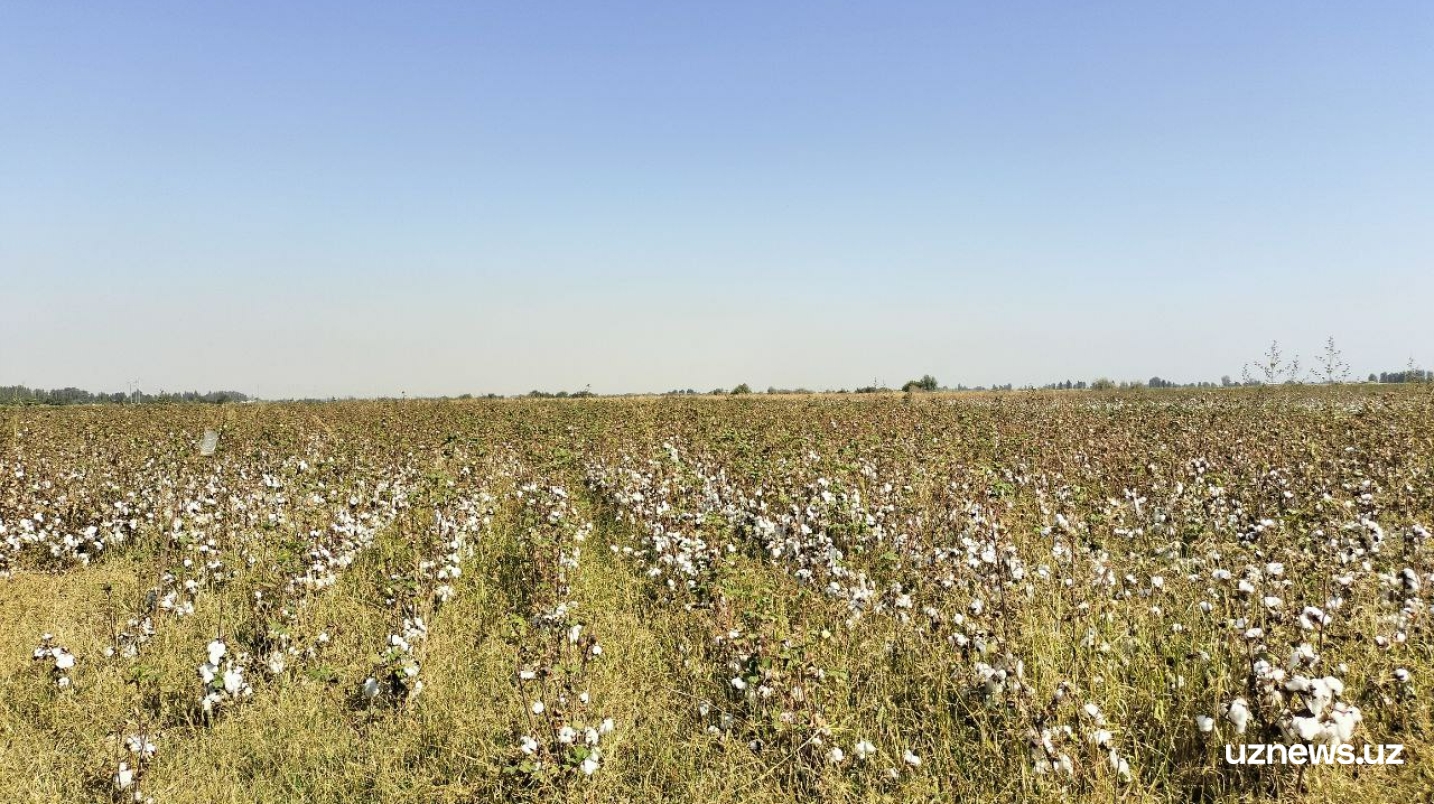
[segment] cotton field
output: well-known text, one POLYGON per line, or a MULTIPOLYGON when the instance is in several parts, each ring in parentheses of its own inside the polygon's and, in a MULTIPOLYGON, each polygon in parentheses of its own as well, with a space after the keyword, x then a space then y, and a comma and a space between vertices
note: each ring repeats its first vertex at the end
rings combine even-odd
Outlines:
POLYGON ((1216 391, 1018 393, 11 408, 0 439, 0 781, 6 800, 55 802, 446 801, 1398 801, 1434 796, 1430 701, 1434 566, 1434 395, 1427 389, 1271 387, 1216 391), (1398 764, 1233 764, 1227 750, 1246 745, 1400 748, 1398 764), (213 456, 200 454, 206 430, 220 434, 213 456))

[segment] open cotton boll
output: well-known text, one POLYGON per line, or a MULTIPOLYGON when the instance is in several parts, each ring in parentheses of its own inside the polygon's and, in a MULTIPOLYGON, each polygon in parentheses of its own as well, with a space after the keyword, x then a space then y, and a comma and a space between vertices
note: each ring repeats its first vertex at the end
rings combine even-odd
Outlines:
POLYGON ((378 680, 374 677, 370 676, 364 680, 361 686, 361 693, 364 698, 372 700, 378 696, 380 692, 380 686, 378 680))
POLYGON ((1242 697, 1237 697, 1227 706, 1225 716, 1234 727, 1237 734, 1244 734, 1250 718, 1250 712, 1247 701, 1242 697))
POLYGON ((1323 725, 1317 716, 1296 716, 1291 719, 1289 726, 1285 729, 1287 734, 1301 741, 1310 742, 1316 739, 1323 732, 1323 725))
POLYGON ((117 773, 112 778, 113 786, 119 791, 123 791, 129 789, 134 783, 135 773, 129 766, 127 762, 119 762, 117 773))
POLYGON ((1113 748, 1109 754, 1109 764, 1111 768, 1116 774, 1119 779, 1124 782, 1130 782, 1132 777, 1127 760, 1119 755, 1113 748))
POLYGON ((225 692, 231 695, 238 695, 242 692, 247 690, 242 673, 235 669, 225 670, 223 677, 223 684, 225 692))

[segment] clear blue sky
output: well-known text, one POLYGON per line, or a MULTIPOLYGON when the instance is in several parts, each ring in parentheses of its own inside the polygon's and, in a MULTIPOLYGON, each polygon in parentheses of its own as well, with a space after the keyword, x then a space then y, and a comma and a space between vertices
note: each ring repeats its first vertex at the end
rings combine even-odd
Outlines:
POLYGON ((751 385, 847 387, 932 373, 947 384, 1040 383, 1061 379, 1234 376, 1274 338, 1309 359, 1331 334, 1360 374, 1434 361, 1434 3, 520 3, 250 3, 6 3, 0 25, 0 383, 118 389, 138 377, 147 390, 232 387, 266 396, 416 394, 591 388, 603 392, 751 385))

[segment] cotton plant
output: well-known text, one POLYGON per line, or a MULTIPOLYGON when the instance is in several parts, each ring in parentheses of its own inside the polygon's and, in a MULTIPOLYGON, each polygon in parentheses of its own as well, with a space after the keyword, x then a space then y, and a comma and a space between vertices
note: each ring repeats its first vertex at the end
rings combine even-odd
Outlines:
POLYGON ((148 615, 129 617, 124 628, 116 631, 110 644, 105 647, 104 654, 106 658, 121 657, 127 659, 132 659, 138 656, 144 644, 154 637, 156 633, 153 618, 148 615))
POLYGON ((247 653, 231 653, 226 642, 221 636, 209 642, 206 648, 206 660, 199 665, 198 674, 203 685, 203 694, 198 704, 205 716, 210 716, 252 696, 253 690, 247 677, 249 658, 247 653))
MULTIPOLYGON (((1218 707, 1218 717, 1197 714, 1193 724, 1197 734, 1205 739, 1218 733, 1240 740, 1280 739, 1288 743, 1337 746, 1350 743, 1364 719, 1361 709, 1346 698, 1346 686, 1338 676, 1319 672, 1322 658, 1318 649, 1309 642, 1301 642, 1292 649, 1282 666, 1263 657, 1254 659, 1249 666, 1245 687, 1254 693, 1254 697, 1234 696, 1218 707)), ((1262 655, 1268 649, 1261 643, 1252 650, 1262 655)), ((1260 641, 1262 636, 1251 636, 1247 630, 1245 637, 1250 642, 1260 641)))
POLYGON ((597 714, 588 686, 588 668, 603 655, 602 645, 579 615, 577 602, 571 596, 572 584, 583 569, 581 546, 592 530, 592 523, 580 517, 563 487, 528 484, 517 489, 528 525, 522 537, 532 551, 537 577, 529 617, 515 616, 512 622, 520 647, 514 681, 519 697, 527 702, 522 715, 526 725, 516 739, 510 772, 531 779, 593 776, 609 758, 606 737, 616 730, 614 719, 597 714))
POLYGON ((428 637, 428 625, 421 611, 439 608, 457 594, 452 584, 462 576, 462 562, 473 554, 474 544, 492 524, 495 498, 484 490, 469 494, 455 495, 435 508, 430 529, 424 541, 424 551, 412 572, 390 576, 388 605, 405 612, 400 625, 388 637, 374 669, 358 686, 358 700, 368 705, 379 703, 397 704, 411 702, 421 694, 425 683, 420 677, 422 663, 419 658, 419 648, 428 637))
POLYGON ((1030 687, 1018 687, 1010 693, 1014 714, 1026 723, 1025 736, 1030 768, 1036 776, 1052 783, 1065 785, 1085 776, 1108 774, 1121 784, 1131 782, 1133 777, 1128 757, 1121 750, 1116 737, 1116 726, 1110 723, 1099 704, 1091 700, 1081 701, 1078 687, 1073 682, 1061 681, 1043 705, 1034 699, 1030 687))
POLYGON ((711 636, 705 648, 706 656, 720 675, 713 681, 721 684, 721 698, 700 700, 696 706, 699 723, 716 741, 744 743, 754 753, 791 756, 810 772, 833 766, 845 773, 847 768, 867 767, 865 762, 876 750, 869 743, 858 749, 826 719, 832 694, 828 689, 836 680, 815 657, 814 646, 831 637, 830 632, 808 632, 797 630, 778 635, 771 623, 755 617, 711 636), (849 761, 853 756, 859 758, 856 764, 849 761))
POLYGON ((421 617, 413 616, 405 618, 399 631, 388 636, 386 648, 379 658, 379 664, 375 671, 360 684, 359 695, 366 702, 406 703, 413 700, 423 691, 424 683, 419 677, 421 665, 416 656, 416 646, 427 640, 427 625, 421 617))
POLYGON ((155 735, 140 733, 125 736, 122 741, 123 758, 119 760, 110 779, 111 792, 117 800, 135 802, 135 804, 152 804, 156 800, 143 792, 143 783, 144 777, 158 751, 155 735))
POLYGON ((77 660, 75 655, 65 647, 55 644, 55 638, 51 633, 46 633, 41 636, 39 644, 32 653, 32 660, 39 662, 49 662, 49 675, 57 688, 62 689, 71 688, 73 682, 71 674, 75 667, 77 660))

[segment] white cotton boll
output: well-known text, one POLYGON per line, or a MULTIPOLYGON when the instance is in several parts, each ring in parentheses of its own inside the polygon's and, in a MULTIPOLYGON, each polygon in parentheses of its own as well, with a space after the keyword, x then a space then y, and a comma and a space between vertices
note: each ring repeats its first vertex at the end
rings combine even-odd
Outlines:
POLYGON ((380 689, 380 685, 376 678, 368 676, 362 684, 360 690, 363 697, 370 700, 378 696, 380 689))
POLYGON ((156 744, 148 738, 138 735, 134 735, 126 738, 125 742, 126 746, 131 753, 148 758, 153 757, 157 750, 156 744))
POLYGON ((594 757, 590 756, 588 758, 584 759, 580 766, 580 768, 583 774, 589 776, 593 774, 599 768, 600 764, 598 760, 594 757))
POLYGON ((63 671, 68 670, 74 667, 76 662, 74 655, 62 649, 55 651, 53 655, 55 668, 63 671))
POLYGON ((1094 702, 1088 702, 1083 706, 1083 711, 1097 727, 1105 726, 1105 719, 1099 707, 1094 702))
POLYGON ((862 739, 856 743, 853 750, 858 760, 864 761, 877 753, 876 747, 866 739, 862 739))
POLYGON ((224 672, 223 677, 223 683, 225 691, 232 696, 240 693, 244 686, 244 680, 241 672, 235 669, 231 669, 224 672))
POLYGON ((530 736, 525 735, 520 737, 519 748, 521 752, 527 755, 532 755, 538 750, 538 744, 536 740, 530 736))
POLYGON ((121 791, 126 790, 134 784, 134 772, 125 762, 121 762, 118 767, 118 771, 113 778, 113 782, 116 789, 121 791))
POLYGON ((604 719, 600 725, 599 729, 601 734, 608 734, 614 731, 615 727, 614 720, 610 717, 604 719))
POLYGON ((744 691, 747 687, 747 682, 743 679, 739 677, 733 677, 730 682, 732 687, 738 691, 744 691))
POLYGON ((545 704, 541 701, 536 701, 532 703, 531 708, 532 713, 536 715, 541 715, 545 710, 545 704))
POLYGON ((207 650, 209 664, 213 665, 217 665, 227 653, 227 648, 224 642, 220 638, 208 643, 207 650))
POLYGON ((908 765, 912 767, 920 767, 922 760, 918 755, 909 749, 906 749, 903 754, 903 761, 908 765))
POLYGON ((531 670, 521 670, 518 675, 520 680, 525 681, 530 681, 536 679, 536 672, 531 670))
POLYGON ((1357 707, 1340 704, 1330 713, 1329 718, 1335 732, 1334 736, 1342 743, 1346 743, 1350 741, 1357 725, 1362 719, 1362 715, 1357 707))
POLYGON ((828 761, 832 764, 839 764, 845 760, 845 752, 838 746, 834 746, 828 753, 828 761))
POLYGON ((1215 723, 1214 718, 1204 715, 1199 715, 1195 717, 1195 722, 1197 729, 1200 733, 1209 733, 1213 731, 1215 723))
POLYGON ((1123 758, 1118 755, 1116 751, 1112 750, 1109 756, 1109 760, 1111 768, 1122 782, 1129 782, 1132 778, 1128 762, 1123 758))
POLYGON ((557 734, 557 738, 560 743, 564 745, 572 745, 576 738, 576 731, 569 726, 565 725, 558 730, 557 734))
POLYGON ((1296 716, 1291 719, 1291 724, 1288 732, 1301 741, 1310 742, 1320 735, 1323 729, 1322 725, 1318 717, 1310 716, 1296 716))
POLYGON ((1225 716, 1233 725, 1237 734, 1244 734, 1250 717, 1250 712, 1247 701, 1242 697, 1238 697, 1229 704, 1225 716))

